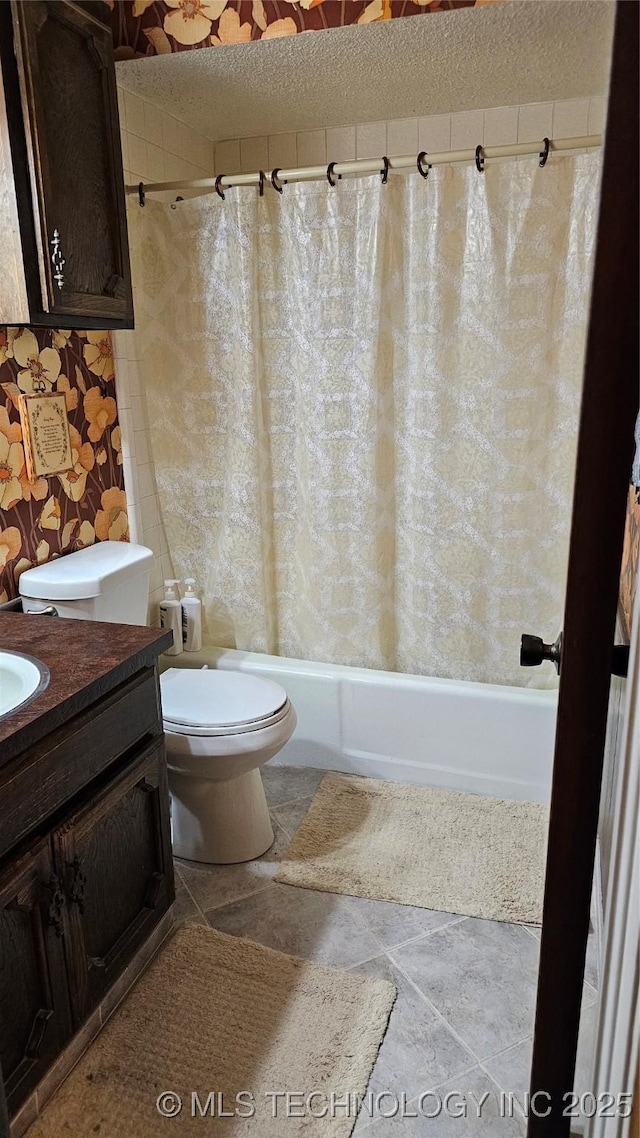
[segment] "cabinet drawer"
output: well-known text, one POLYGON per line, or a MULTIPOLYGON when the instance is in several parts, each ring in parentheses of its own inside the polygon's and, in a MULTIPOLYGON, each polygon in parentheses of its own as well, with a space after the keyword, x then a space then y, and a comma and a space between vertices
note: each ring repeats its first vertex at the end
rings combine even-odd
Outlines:
POLYGON ((0 799, 4 805, 0 827, 0 857, 65 803, 115 761, 146 736, 163 734, 157 677, 154 669, 146 669, 115 690, 99 703, 91 707, 0 771, 0 799))

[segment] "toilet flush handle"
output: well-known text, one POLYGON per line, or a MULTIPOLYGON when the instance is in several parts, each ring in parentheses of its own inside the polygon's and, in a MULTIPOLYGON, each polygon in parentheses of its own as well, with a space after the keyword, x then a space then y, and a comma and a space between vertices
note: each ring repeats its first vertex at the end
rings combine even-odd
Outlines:
POLYGON ((38 610, 32 609, 33 610, 28 610, 31 615, 43 615, 58 616, 59 614, 57 609, 53 605, 49 605, 42 609, 38 610))

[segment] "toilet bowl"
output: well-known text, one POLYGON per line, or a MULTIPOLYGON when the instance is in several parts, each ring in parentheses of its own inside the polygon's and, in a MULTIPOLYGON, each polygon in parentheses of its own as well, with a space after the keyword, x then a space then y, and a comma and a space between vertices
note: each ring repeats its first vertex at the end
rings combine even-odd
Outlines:
POLYGON ((160 679, 170 789, 172 797, 172 830, 174 854, 185 859, 221 864, 251 860, 263 854, 273 842, 274 836, 259 769, 286 744, 296 725, 296 715, 284 689, 276 682, 238 672, 170 667, 160 679))

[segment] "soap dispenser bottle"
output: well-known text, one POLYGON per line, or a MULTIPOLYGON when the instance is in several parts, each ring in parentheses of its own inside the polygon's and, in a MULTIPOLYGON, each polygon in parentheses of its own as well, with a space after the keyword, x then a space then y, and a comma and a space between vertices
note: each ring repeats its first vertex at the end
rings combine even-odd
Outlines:
POLYGON ((183 651, 181 620, 181 604, 177 594, 177 587, 179 583, 177 580, 164 580, 165 596, 159 605, 160 621, 161 628, 173 633, 173 645, 166 650, 166 655, 177 655, 183 651))
POLYGON ((190 578, 185 578, 186 590, 181 603, 182 607, 182 643, 185 651, 199 651, 202 646, 202 607, 200 599, 196 596, 194 588, 196 579, 190 578))

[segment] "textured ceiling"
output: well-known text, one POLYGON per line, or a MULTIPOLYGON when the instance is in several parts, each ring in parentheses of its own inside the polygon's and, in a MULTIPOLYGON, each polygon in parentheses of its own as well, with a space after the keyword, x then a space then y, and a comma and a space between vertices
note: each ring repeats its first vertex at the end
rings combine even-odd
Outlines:
POLYGON ((358 26, 124 62, 116 64, 119 83, 162 106, 214 140, 490 107, 596 95, 606 92, 614 4, 608 0, 512 0, 508 3, 438 13, 437 18, 410 17, 362 27, 358 26))

